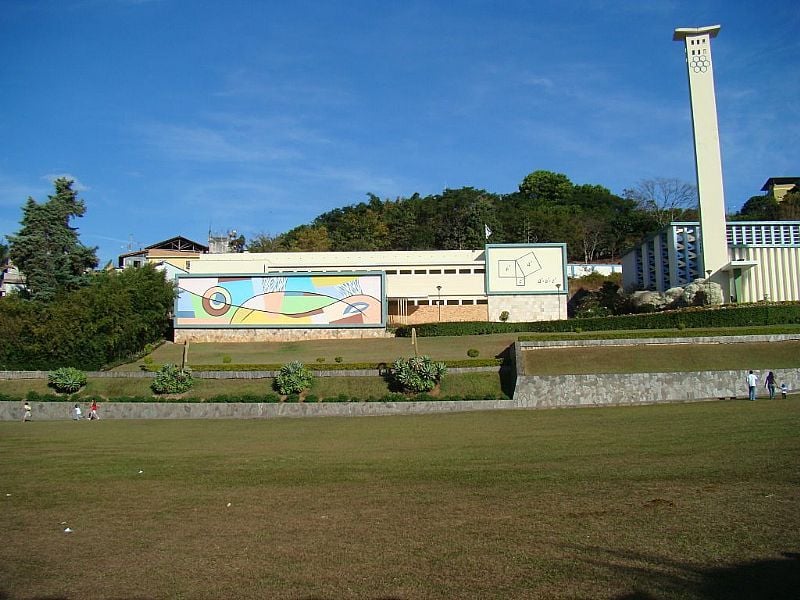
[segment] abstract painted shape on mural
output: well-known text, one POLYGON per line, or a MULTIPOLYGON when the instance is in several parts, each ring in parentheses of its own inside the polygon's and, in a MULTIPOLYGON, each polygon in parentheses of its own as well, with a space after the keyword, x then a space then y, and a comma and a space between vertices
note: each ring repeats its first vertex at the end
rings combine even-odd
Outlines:
POLYGON ((365 274, 264 275, 250 276, 205 277, 177 276, 179 294, 176 303, 175 327, 215 326, 220 327, 235 326, 267 327, 271 326, 318 327, 384 326, 383 295, 383 276, 378 273, 365 274))

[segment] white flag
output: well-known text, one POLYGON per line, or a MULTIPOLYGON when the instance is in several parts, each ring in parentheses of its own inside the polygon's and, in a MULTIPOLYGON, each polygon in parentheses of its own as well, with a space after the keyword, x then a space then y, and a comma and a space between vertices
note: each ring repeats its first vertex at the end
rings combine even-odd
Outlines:
POLYGON ((487 240, 490 236, 491 236, 492 232, 488 225, 484 224, 485 230, 485 236, 487 240))

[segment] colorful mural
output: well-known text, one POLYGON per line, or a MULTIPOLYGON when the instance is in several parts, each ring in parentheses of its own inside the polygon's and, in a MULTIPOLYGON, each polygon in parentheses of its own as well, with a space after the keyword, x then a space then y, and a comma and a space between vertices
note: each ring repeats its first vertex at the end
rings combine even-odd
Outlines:
POLYGON ((175 327, 380 327, 385 325, 384 294, 384 277, 382 273, 362 273, 277 274, 232 276, 195 276, 178 274, 176 279, 179 293, 176 302, 175 327))

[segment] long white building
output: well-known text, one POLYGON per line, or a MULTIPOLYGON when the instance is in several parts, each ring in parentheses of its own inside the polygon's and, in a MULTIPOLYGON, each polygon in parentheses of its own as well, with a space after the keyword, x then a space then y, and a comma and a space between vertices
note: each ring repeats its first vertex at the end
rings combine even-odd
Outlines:
POLYGON ((517 322, 561 319, 567 316, 566 244, 489 245, 480 250, 381 252, 315 252, 202 254, 188 262, 186 270, 173 270, 179 291, 174 317, 175 341, 243 341, 382 336, 391 325, 452 321, 502 321, 517 322))

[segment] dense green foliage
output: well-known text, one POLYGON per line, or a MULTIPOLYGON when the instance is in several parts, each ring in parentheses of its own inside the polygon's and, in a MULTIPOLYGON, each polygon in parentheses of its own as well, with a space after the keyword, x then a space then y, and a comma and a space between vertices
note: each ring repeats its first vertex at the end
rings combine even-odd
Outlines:
POLYGON ((192 388, 194 382, 190 371, 182 369, 174 364, 167 364, 162 366, 156 375, 151 385, 152 391, 157 394, 178 394, 183 393, 192 388))
POLYGON ((84 246, 78 239, 77 229, 70 226, 70 219, 84 215, 86 209, 83 201, 77 198, 77 191, 72 189, 73 181, 60 177, 54 183, 56 193, 43 203, 39 204, 32 198, 28 199, 23 209, 22 227, 16 235, 9 236, 11 260, 25 276, 26 285, 23 295, 39 300, 49 300, 62 290, 71 290, 86 284, 89 271, 98 265, 95 249, 84 246))
POLYGON ((313 382, 313 375, 309 369, 299 361, 293 361, 281 367, 274 381, 275 386, 278 392, 284 395, 291 394, 298 394, 310 387, 313 382))
POLYGON ((524 178, 516 193, 498 194, 475 188, 446 189, 440 194, 383 200, 370 193, 368 201, 332 210, 319 216, 312 222, 276 236, 262 234, 249 241, 248 250, 255 252, 296 251, 328 251, 460 249, 482 248, 487 241, 486 226, 492 231, 488 241, 493 243, 566 242, 570 259, 589 261, 604 258, 618 258, 623 249, 657 227, 657 219, 650 206, 641 205, 636 200, 619 197, 600 185, 574 185, 565 175, 546 171, 535 171, 524 178))
POLYGON ((0 298, 0 328, 4 338, 0 348, 0 370, 50 370, 69 365, 84 370, 97 370, 106 364, 138 354, 146 344, 156 342, 165 337, 170 324, 168 316, 173 306, 174 286, 165 280, 164 274, 150 266, 131 268, 118 272, 95 273, 84 287, 59 293, 51 301, 27 300, 15 295, 0 298))
POLYGON ((60 393, 72 393, 76 392, 87 383, 87 378, 85 373, 81 370, 70 367, 63 367, 51 372, 48 376, 48 385, 60 393))
MULTIPOLYGON (((740 305, 728 305, 712 308, 692 308, 654 313, 521 323, 457 322, 435 323, 415 325, 417 335, 422 337, 441 336, 480 335, 498 333, 523 332, 549 332, 622 330, 720 327, 740 327, 758 325, 789 324, 800 323, 800 302, 784 302, 780 303, 763 303, 740 305)), ((397 329, 396 336, 410 338, 412 326, 402 326, 397 329)))
POLYGON ((389 378, 401 391, 417 393, 430 391, 436 386, 447 371, 447 366, 442 362, 435 362, 428 356, 417 356, 410 358, 399 358, 395 360, 389 372, 389 378))

